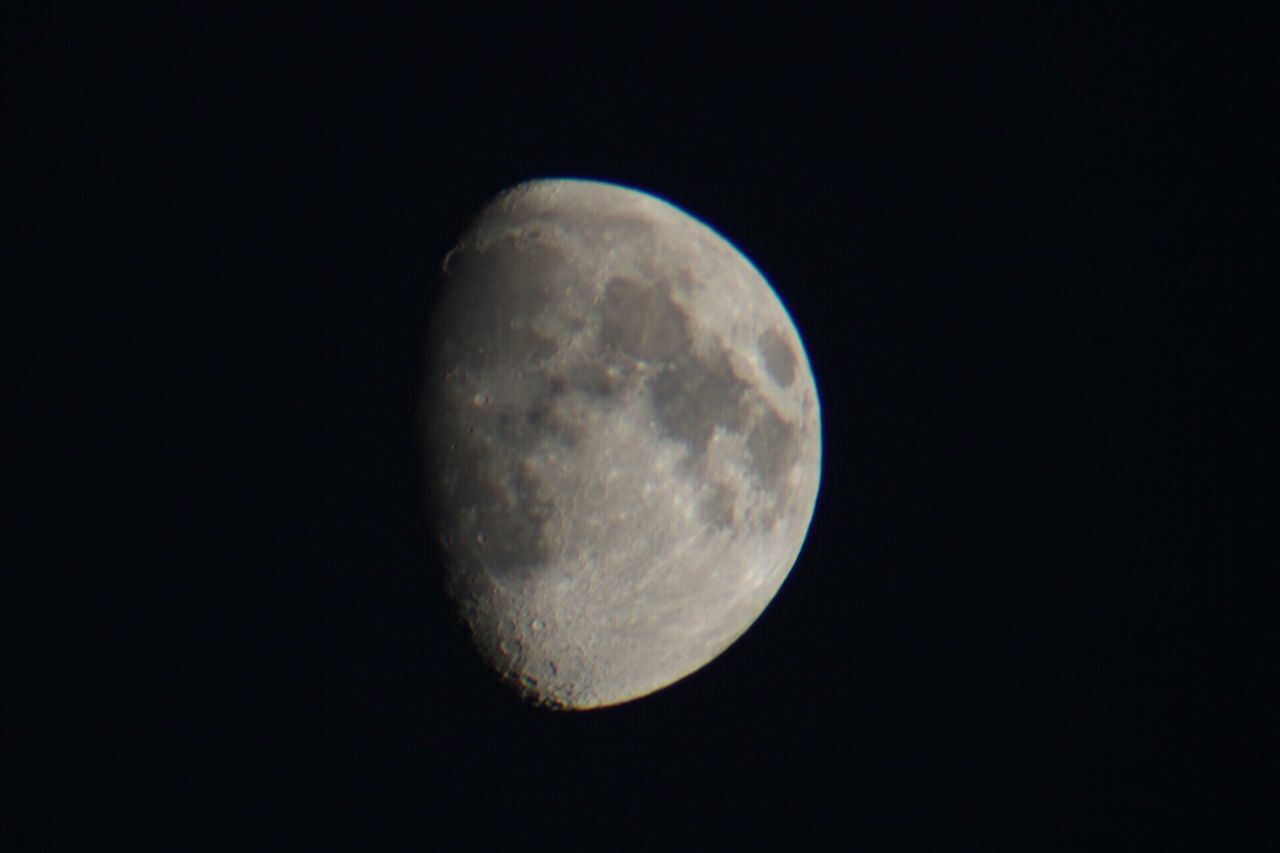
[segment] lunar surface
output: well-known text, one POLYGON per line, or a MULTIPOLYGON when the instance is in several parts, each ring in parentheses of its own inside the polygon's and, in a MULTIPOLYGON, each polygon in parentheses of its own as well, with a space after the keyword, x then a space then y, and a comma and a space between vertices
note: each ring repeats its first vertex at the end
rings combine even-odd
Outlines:
POLYGON ((818 492, 821 447, 819 405, 805 350, 786 311, 763 276, 725 239, 680 209, 645 193, 601 182, 543 179, 520 185, 491 200, 444 261, 431 309, 419 423, 430 521, 443 551, 449 589, 484 659, 528 699, 551 707, 575 709, 613 705, 651 693, 692 673, 719 655, 757 619, 788 575, 804 540, 818 492))

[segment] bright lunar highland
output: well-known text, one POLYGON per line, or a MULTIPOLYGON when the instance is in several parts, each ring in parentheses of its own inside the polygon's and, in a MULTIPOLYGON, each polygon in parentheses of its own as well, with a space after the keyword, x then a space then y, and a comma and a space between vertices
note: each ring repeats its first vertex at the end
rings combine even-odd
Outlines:
POLYGON ((786 310, 759 271, 724 238, 680 209, 643 192, 597 181, 557 179, 528 182, 503 193, 483 208, 443 264, 430 315, 419 421, 429 519, 443 551, 449 589, 484 659, 525 696, 542 705, 572 709, 613 705, 648 694, 693 673, 725 650, 758 618, 789 574, 806 535, 818 493, 821 446, 819 402, 805 350, 786 310))

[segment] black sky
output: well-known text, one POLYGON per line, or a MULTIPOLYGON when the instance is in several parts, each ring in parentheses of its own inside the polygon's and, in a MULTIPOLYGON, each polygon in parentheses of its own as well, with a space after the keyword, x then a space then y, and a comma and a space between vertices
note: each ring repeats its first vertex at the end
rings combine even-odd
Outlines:
POLYGON ((706 849, 775 837, 798 849, 1092 849, 1212 826, 1275 827, 1275 805, 1254 807, 1238 767, 1269 768, 1239 720, 1238 685, 1264 676, 1256 650, 1226 640, 1234 525, 1186 498, 1219 490, 1207 435, 1222 374, 1203 332, 1227 316, 1201 285, 1224 259, 1205 229, 1231 208, 1204 209, 1196 192, 1204 151, 1180 131, 1189 100, 1221 119, 1202 87, 1204 56, 1160 21, 1098 13, 960 11, 915 3, 841 16, 617 10, 433 11, 139 13, 54 6, 5 14, 4 127, 12 366, 46 441, 10 460, 37 464, 18 528, 45 531, 31 573, 52 582, 52 611, 19 646, 33 711, 15 734, 18 849, 62 848, 81 838, 160 846, 292 849, 349 839, 367 848, 706 849), (802 333, 818 384, 824 419, 824 476, 809 541, 779 597, 741 641, 697 675, 642 701, 593 714, 555 715, 524 708, 492 682, 448 617, 425 537, 411 426, 428 288, 437 265, 478 205, 513 182, 543 176, 593 177, 637 187, 673 201, 728 236, 769 278, 802 333))

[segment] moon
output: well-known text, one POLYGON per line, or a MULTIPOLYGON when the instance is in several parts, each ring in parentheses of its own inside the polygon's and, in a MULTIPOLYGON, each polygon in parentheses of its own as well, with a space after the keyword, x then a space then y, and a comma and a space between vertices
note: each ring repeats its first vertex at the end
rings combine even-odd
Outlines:
POLYGON ((818 396, 803 344, 787 312, 761 273, 723 237, 684 211, 647 193, 603 182, 549 178, 520 184, 485 205, 442 265, 430 310, 419 420, 428 517, 442 552, 448 589, 484 660, 529 701, 556 709, 582 709, 616 705, 657 691, 704 667, 744 633, 773 599, 799 555, 813 512, 819 487, 821 444, 818 396))

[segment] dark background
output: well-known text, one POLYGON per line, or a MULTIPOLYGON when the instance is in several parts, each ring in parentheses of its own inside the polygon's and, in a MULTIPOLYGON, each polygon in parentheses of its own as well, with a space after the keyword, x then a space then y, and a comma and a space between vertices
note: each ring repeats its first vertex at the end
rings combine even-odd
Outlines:
MULTIPOLYGON (((908 3, 836 17, 788 7, 774 15, 562 8, 331 12, 135 12, 35 4, 4 13, 4 131, 7 360, 24 412, 38 416, 40 442, 8 442, 11 469, 34 462, 15 523, 37 546, 18 565, 48 587, 16 643, 24 715, 8 736, 14 849, 64 848, 74 839, 160 846, 436 848, 675 849, 778 840, 800 849, 1094 849, 1201 831, 1260 842, 1276 825, 1276 801, 1247 780, 1276 766, 1244 718, 1248 695, 1274 680, 1230 569, 1244 558, 1245 502, 1218 481, 1228 455, 1209 436, 1216 418, 1253 428, 1216 399, 1229 374, 1210 336, 1236 319, 1215 285, 1243 263, 1213 227, 1243 216, 1234 203, 1206 205, 1201 186, 1217 166, 1200 132, 1265 114, 1264 101, 1237 115, 1209 89, 1234 74, 1168 21, 1121 15, 975 11, 908 3), (493 682, 448 616, 425 533, 411 426, 429 282, 477 206, 513 182, 541 176, 592 177, 641 188, 683 207, 729 237, 771 280, 807 344, 824 411, 824 476, 809 539, 783 590, 757 624, 717 661, 669 689, 613 710, 561 715, 525 708, 493 682)), ((1247 129, 1222 131, 1236 150, 1259 144, 1247 129)))

